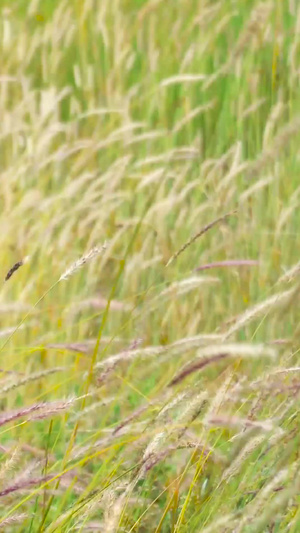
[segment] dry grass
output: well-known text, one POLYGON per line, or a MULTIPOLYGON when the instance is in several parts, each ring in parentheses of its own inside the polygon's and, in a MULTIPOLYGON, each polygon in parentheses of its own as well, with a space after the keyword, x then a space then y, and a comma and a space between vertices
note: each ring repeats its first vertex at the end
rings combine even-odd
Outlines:
POLYGON ((181 0, 169 3, 158 0, 3 0, 1 6, 0 144, 1 154, 0 202, 2 286, 0 295, 1 353, 0 530, 32 533, 81 531, 178 533, 299 531, 299 317, 299 145, 300 7, 294 1, 250 2, 181 0))

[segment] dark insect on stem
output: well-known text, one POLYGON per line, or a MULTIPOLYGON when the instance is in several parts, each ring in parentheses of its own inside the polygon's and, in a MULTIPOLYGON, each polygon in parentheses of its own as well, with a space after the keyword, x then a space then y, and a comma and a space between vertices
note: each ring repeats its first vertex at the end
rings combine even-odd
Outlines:
POLYGON ((14 273, 22 266, 23 266, 24 262, 25 261, 21 260, 14 264, 13 266, 8 272, 5 278, 5 281, 9 280, 14 273))

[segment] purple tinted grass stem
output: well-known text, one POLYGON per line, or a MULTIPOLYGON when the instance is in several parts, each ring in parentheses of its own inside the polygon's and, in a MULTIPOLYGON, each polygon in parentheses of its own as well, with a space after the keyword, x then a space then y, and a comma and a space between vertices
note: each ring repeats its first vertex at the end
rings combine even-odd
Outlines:
POLYGON ((246 260, 240 259, 242 260, 227 260, 215 262, 210 263, 202 265, 196 268, 194 271, 201 271, 216 268, 230 267, 251 266, 256 266, 260 263, 256 260, 246 260))

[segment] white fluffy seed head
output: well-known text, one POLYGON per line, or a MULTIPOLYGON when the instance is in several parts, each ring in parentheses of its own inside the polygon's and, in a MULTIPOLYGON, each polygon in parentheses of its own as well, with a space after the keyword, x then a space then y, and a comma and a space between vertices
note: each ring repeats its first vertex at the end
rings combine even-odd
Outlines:
POLYGON ((93 258, 101 253, 106 250, 107 246, 107 242, 105 241, 103 245, 100 247, 95 247, 91 249, 88 253, 84 255, 76 261, 60 276, 59 281, 60 282, 61 281, 66 280, 72 275, 80 268, 93 258))

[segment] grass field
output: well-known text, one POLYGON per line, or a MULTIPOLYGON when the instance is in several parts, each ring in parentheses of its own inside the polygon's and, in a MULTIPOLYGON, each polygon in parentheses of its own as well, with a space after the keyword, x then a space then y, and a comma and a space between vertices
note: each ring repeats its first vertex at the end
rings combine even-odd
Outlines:
POLYGON ((0 529, 6 532, 197 533, 300 532, 299 388, 300 152, 300 4, 292 0, 1 0, 0 40, 1 54, 0 87, 0 215, 1 219, 0 376, 0 529))

